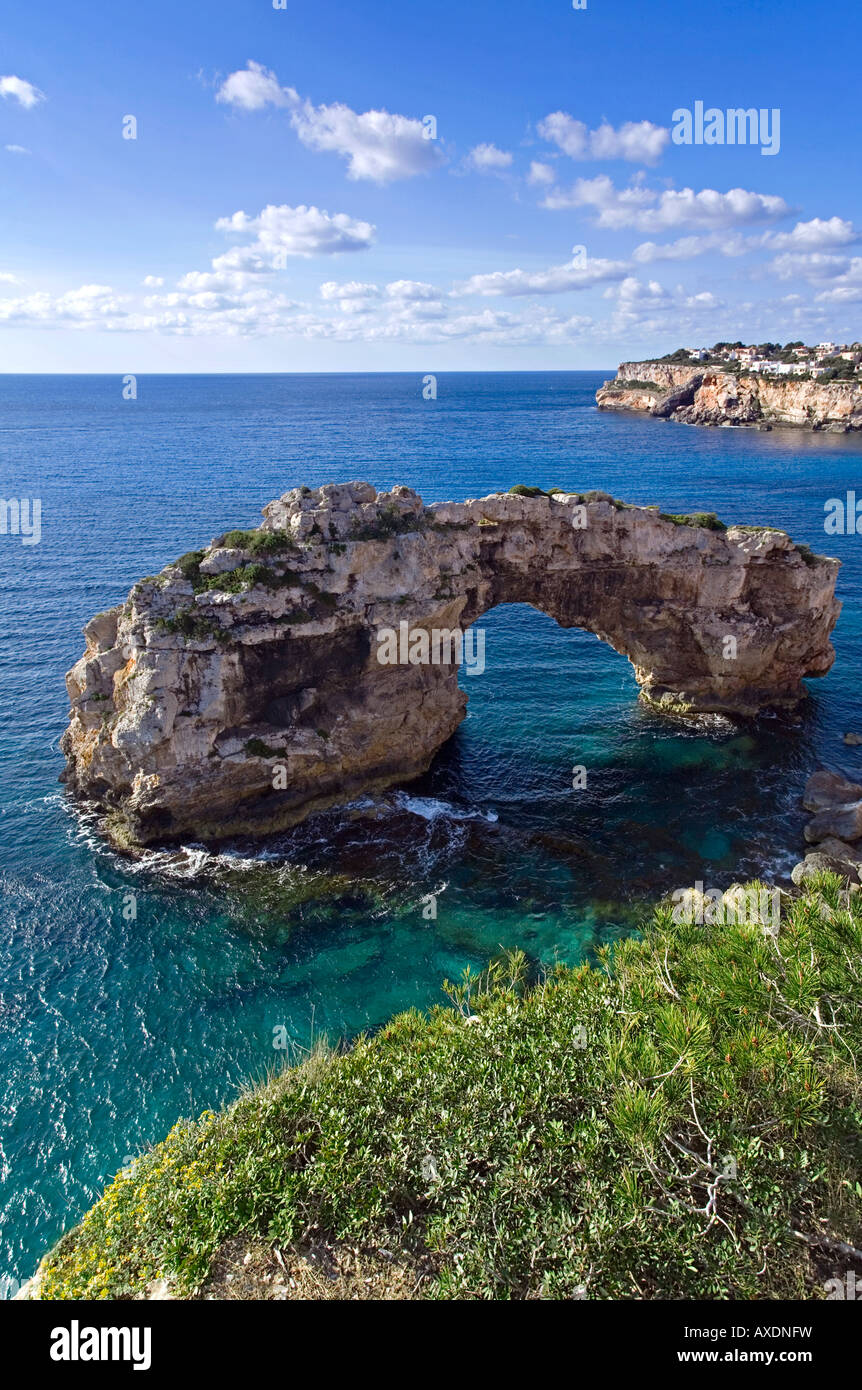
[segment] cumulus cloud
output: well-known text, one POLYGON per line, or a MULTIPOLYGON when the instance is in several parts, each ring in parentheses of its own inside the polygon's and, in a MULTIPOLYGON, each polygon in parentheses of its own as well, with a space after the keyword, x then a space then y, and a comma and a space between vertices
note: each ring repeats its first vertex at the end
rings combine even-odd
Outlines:
POLYGON ((803 278, 809 281, 816 281, 833 279, 847 272, 851 264, 850 258, 825 252, 787 252, 778 256, 771 262, 770 267, 781 279, 803 278))
POLYGON ((860 236, 849 221, 834 216, 827 220, 816 218, 806 222, 799 222, 789 233, 771 233, 764 237, 764 244, 778 250, 814 251, 829 247, 843 246, 858 240, 860 236))
POLYGON ((601 259, 590 260, 577 256, 570 262, 538 271, 528 271, 517 269, 474 275, 457 290, 460 295, 477 294, 485 296, 508 295, 552 294, 585 289, 600 283, 623 279, 629 268, 627 263, 601 259))
POLYGON ((314 206, 267 205, 256 217, 250 217, 243 210, 217 220, 216 229, 245 240, 249 243, 213 260, 213 269, 254 273, 262 270, 283 268, 287 257, 337 254, 368 249, 374 241, 376 230, 373 225, 341 213, 333 215, 314 206))
POLYGON ((29 323, 52 327, 58 326, 75 327, 111 327, 124 317, 126 312, 121 300, 110 287, 97 284, 87 284, 58 296, 40 292, 17 298, 0 299, 0 322, 13 323, 29 323))
POLYGON ((320 285, 320 296, 326 300, 342 299, 363 299, 371 297, 379 297, 380 293, 379 287, 373 283, 352 281, 347 283, 327 282, 320 285))
POLYGON ((670 296, 668 292, 658 281, 652 280, 645 282, 639 280, 633 276, 626 276, 617 288, 606 291, 609 296, 615 295, 621 303, 632 305, 640 305, 647 304, 653 307, 658 304, 666 304, 670 302, 670 296))
POLYGON ((440 298, 440 291, 429 283, 402 279, 387 284, 386 293, 389 298, 404 301, 414 302, 435 300, 440 298))
POLYGON ((534 185, 549 185, 555 182, 556 174, 554 168, 549 164, 539 161, 531 161, 528 177, 528 182, 534 185))
POLYGON ((658 191, 638 183, 619 189, 606 174, 592 179, 579 179, 567 193, 555 189, 544 199, 544 206, 553 209, 591 206, 597 213, 597 225, 613 229, 633 227, 646 232, 691 228, 698 230, 717 230, 775 220, 787 216, 791 210, 783 199, 776 195, 766 195, 737 188, 722 193, 709 188, 696 192, 692 188, 658 191))
POLYGON ((300 99, 294 89, 281 87, 274 72, 255 61, 248 60, 246 68, 231 73, 215 93, 217 101, 249 111, 259 110, 269 105, 286 108, 300 99))
POLYGON ((379 286, 373 283, 354 281, 342 283, 331 281, 320 284, 320 297, 328 302, 337 302, 343 313, 368 313, 374 302, 380 298, 381 292, 379 286))
POLYGON ((5 99, 15 99, 23 109, 31 109, 45 99, 45 94, 28 81, 17 76, 9 75, 0 77, 0 95, 5 99))
POLYGON ((422 121, 381 110, 372 110, 359 114, 343 103, 315 106, 306 100, 292 113, 291 121, 302 143, 313 150, 335 152, 348 160, 348 178, 356 180, 364 179, 382 184, 428 172, 439 166, 444 156, 434 140, 429 139, 422 121))
POLYGON ((513 154, 500 149, 492 143, 481 143, 473 148, 469 153, 465 162, 471 168, 479 172, 497 172, 510 168, 513 162, 513 154))
POLYGON ((635 249, 632 259, 641 264, 689 259, 711 252, 727 257, 737 257, 756 250, 788 250, 801 252, 812 251, 819 248, 843 246, 860 238, 851 223, 837 217, 826 220, 816 218, 806 222, 798 222, 790 232, 767 231, 756 235, 717 233, 687 236, 668 243, 644 242, 635 249))
POLYGON ((16 144, 8 144, 3 147, 7 152, 20 155, 30 155, 31 151, 26 147, 16 144))
POLYGON ((562 110, 547 116, 538 126, 539 135, 574 160, 618 159, 652 165, 658 161, 670 139, 670 130, 645 120, 638 122, 628 122, 616 128, 606 121, 594 131, 562 110))
POLYGON ((725 256, 733 257, 745 254, 751 247, 751 240, 738 235, 689 235, 668 243, 643 242, 633 251, 633 259, 640 264, 648 264, 661 261, 674 261, 691 259, 712 251, 725 256))
POLYGON ((862 257, 857 256, 852 258, 832 257, 823 257, 820 263, 813 267, 807 262, 801 269, 797 269, 797 274, 801 274, 811 282, 833 279, 832 286, 819 292, 815 298, 818 303, 840 305, 859 302, 862 298, 862 257))
POLYGON ((367 180, 382 184, 432 171, 444 161, 443 153, 423 121, 379 109, 358 113, 343 103, 317 105, 300 97, 294 88, 280 85, 276 74, 259 63, 250 60, 245 68, 230 74, 215 94, 217 100, 242 110, 254 111, 270 106, 289 108, 291 123, 301 142, 313 150, 339 154, 348 161, 348 179, 367 180))

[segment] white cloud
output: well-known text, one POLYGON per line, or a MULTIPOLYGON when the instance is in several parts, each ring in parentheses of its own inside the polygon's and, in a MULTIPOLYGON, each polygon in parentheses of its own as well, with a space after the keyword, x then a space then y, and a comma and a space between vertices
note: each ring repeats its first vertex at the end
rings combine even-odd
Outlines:
POLYGON ((442 163, 443 155, 436 142, 428 138, 422 121, 381 110, 372 110, 359 114, 343 103, 315 106, 306 101, 292 113, 291 122, 302 143, 313 150, 335 152, 348 160, 348 178, 355 180, 365 179, 382 184, 432 171, 442 163))
POLYGON ((20 155, 30 155, 31 151, 26 147, 15 144, 7 144, 4 147, 7 152, 20 155))
POLYGON ((862 299, 862 257, 857 256, 849 260, 836 277, 833 287, 822 291, 815 296, 818 303, 830 303, 839 305, 858 302, 862 299))
POLYGON ((33 323, 51 327, 59 326, 76 327, 112 327, 127 314, 120 299, 110 287, 96 284, 88 284, 58 296, 40 292, 15 299, 0 299, 0 322, 15 323, 33 323))
POLYGON ((379 297, 380 291, 377 284, 352 281, 341 284, 334 282, 327 282, 320 285, 320 294, 325 300, 364 299, 371 297, 379 297))
POLYGON ((711 291, 703 291, 684 298, 684 307, 693 310, 713 310, 722 306, 722 302, 711 291))
POLYGON ((549 185, 554 183, 556 176, 554 168, 550 165, 546 163, 538 161, 531 161, 528 177, 528 182, 534 185, 549 185))
POLYGON ((14 75, 0 76, 0 95, 5 99, 13 98, 25 109, 31 109, 45 99, 45 95, 39 89, 29 82, 14 75))
POLYGON ((382 184, 433 170, 445 160, 442 151, 421 120, 379 110, 358 113, 342 102, 318 106, 301 98, 294 88, 281 86, 275 73, 250 59, 245 69, 230 74, 216 94, 217 100, 249 112, 271 106, 290 109, 292 125, 302 143, 312 150, 337 153, 348 160, 348 177, 353 180, 365 179, 382 184))
POLYGON ((218 257, 212 262, 214 272, 221 270, 256 273, 263 270, 283 268, 286 257, 301 256, 330 255, 367 249, 374 241, 376 230, 373 225, 341 213, 333 215, 314 206, 267 205, 257 217, 250 217, 243 211, 237 211, 231 216, 218 219, 215 226, 219 230, 245 239, 251 238, 249 244, 218 257))
POLYGON ((470 151, 465 161, 468 166, 479 172, 495 172, 510 168, 513 162, 512 154, 500 149, 492 143, 481 143, 470 151))
POLYGON ((20 283, 19 279, 14 274, 6 272, 0 272, 0 283, 13 284, 20 283))
POLYGON ((590 180, 580 178, 568 192, 552 191, 544 201, 544 206, 552 209, 591 206, 598 212, 597 225, 614 229, 632 227, 648 232, 687 228, 711 231, 775 220, 788 215, 790 209, 783 199, 775 195, 765 195, 737 188, 722 193, 709 188, 696 192, 690 188, 660 191, 636 184, 619 190, 605 174, 590 180))
POLYGON ((576 160, 621 159, 638 163, 655 164, 661 156, 670 139, 670 130, 645 120, 638 122, 628 122, 616 128, 606 121, 597 129, 591 130, 582 122, 560 110, 547 116, 538 126, 539 133, 545 140, 556 145, 571 158, 576 160))
POLYGON ((770 267, 781 279, 801 278, 811 281, 818 281, 832 279, 842 275, 850 269, 851 261, 849 257, 821 252, 788 252, 778 256, 771 262, 770 267))
POLYGON ((640 305, 647 304, 652 307, 658 304, 667 304, 670 300, 670 295, 658 281, 652 280, 645 283, 632 276, 627 276, 618 287, 609 289, 606 293, 609 297, 616 296, 621 303, 629 305, 640 305))
POLYGON ((588 260, 577 257, 570 262, 539 271, 528 271, 517 269, 474 275, 457 290, 458 295, 480 294, 486 296, 502 295, 515 296, 534 294, 551 294, 586 289, 597 284, 622 279, 629 268, 626 263, 601 259, 588 260))
POLYGON ((246 69, 232 72, 216 92, 216 100, 246 110, 260 110, 269 104, 284 108, 299 100, 298 95, 293 88, 282 88, 273 72, 254 60, 248 60, 246 69))
POLYGON ((164 283, 163 277, 151 275, 147 275, 142 282, 144 286, 153 288, 162 286, 164 283))
POLYGON ((329 281, 320 285, 320 295, 326 302, 337 302, 343 313, 369 313, 375 300, 379 300, 381 293, 377 284, 364 282, 352 281, 344 283, 329 281))
POLYGON ((745 254, 751 247, 751 240, 738 235, 713 234, 713 235, 690 235, 668 243, 643 242, 633 251, 633 259, 640 264, 648 264, 660 261, 674 261, 694 258, 712 251, 724 256, 733 257, 745 254))
POLYGON ((790 232, 767 231, 760 234, 748 236, 720 233, 686 236, 669 243, 644 242, 633 251, 633 259, 640 264, 689 259, 711 252, 727 257, 737 257, 753 251, 768 250, 813 251, 818 248, 841 246, 860 239, 851 222, 836 217, 826 220, 816 218, 806 222, 798 222, 790 232))
POLYGON ((816 218, 806 222, 799 222, 789 233, 769 233, 764 236, 764 244, 777 250, 806 251, 814 251, 829 247, 846 245, 860 239, 852 223, 836 216, 826 220, 816 218))
POLYGON ((441 294, 433 285, 423 282, 402 279, 388 283, 386 287, 386 293, 389 298, 410 302, 429 301, 439 299, 441 294))

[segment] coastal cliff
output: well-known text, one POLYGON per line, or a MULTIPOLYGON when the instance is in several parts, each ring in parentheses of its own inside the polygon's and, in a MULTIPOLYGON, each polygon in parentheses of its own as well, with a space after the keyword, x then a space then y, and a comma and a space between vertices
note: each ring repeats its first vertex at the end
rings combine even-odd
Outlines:
POLYGON ((775 528, 724 525, 709 515, 672 517, 595 492, 544 494, 535 489, 428 507, 405 486, 380 495, 367 482, 294 489, 264 508, 261 528, 227 533, 135 585, 125 603, 92 619, 85 629, 86 652, 66 677, 72 711, 63 741, 68 791, 96 808, 113 843, 125 848, 192 835, 208 840, 239 833, 262 834, 298 822, 311 812, 420 775, 464 717, 467 697, 458 687, 456 662, 429 658, 429 637, 442 633, 459 638, 488 610, 501 603, 529 603, 565 626, 587 628, 631 660, 644 699, 668 713, 752 715, 769 706, 791 706, 804 697, 803 677, 825 674, 835 657, 829 638, 840 608, 833 595, 839 562, 815 556, 775 528), (381 637, 390 634, 396 659, 383 663, 381 637))
POLYGON ((793 426, 840 434, 862 428, 862 385, 852 381, 823 382, 760 374, 739 373, 711 368, 656 362, 623 362, 614 380, 605 383, 596 394, 597 405, 603 409, 637 411, 690 424, 716 425, 793 426))

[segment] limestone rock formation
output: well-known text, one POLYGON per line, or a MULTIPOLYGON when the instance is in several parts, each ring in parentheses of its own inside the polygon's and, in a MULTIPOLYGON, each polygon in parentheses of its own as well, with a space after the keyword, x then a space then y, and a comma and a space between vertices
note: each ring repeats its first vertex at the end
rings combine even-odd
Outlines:
POLYGON ((805 840, 817 848, 807 852, 803 861, 795 866, 791 876, 794 882, 800 884, 813 873, 827 869, 844 877, 854 892, 862 880, 862 844, 847 843, 862 841, 862 785, 847 778, 843 773, 821 768, 809 777, 803 795, 803 807, 815 813, 804 829, 805 840))
POLYGON ((797 864, 791 872, 791 881, 798 886, 802 886, 806 880, 818 873, 826 871, 833 873, 844 879, 847 884, 859 886, 860 882, 858 865, 844 858, 839 859, 829 855, 821 849, 805 856, 804 860, 797 864))
POLYGON ((712 425, 797 426, 838 433, 862 429, 862 385, 855 382, 805 380, 761 374, 738 373, 718 369, 654 362, 626 362, 619 365, 617 378, 602 385, 595 397, 600 408, 637 411, 686 423, 712 425))
POLYGON ((767 706, 792 706, 805 695, 802 678, 825 674, 835 657, 829 639, 840 608, 833 594, 839 562, 813 555, 779 530, 666 517, 653 508, 629 506, 602 493, 538 495, 495 494, 481 500, 430 505, 405 486, 380 495, 366 482, 293 490, 266 507, 260 529, 226 534, 134 586, 125 604, 95 618, 85 627, 86 651, 67 677, 72 716, 63 740, 69 791, 97 807, 114 842, 127 847, 190 836, 209 840, 236 833, 263 833, 297 822, 312 811, 419 775, 464 717, 466 702, 444 644, 439 665, 422 654, 422 632, 463 633, 497 603, 529 603, 563 625, 588 629, 631 660, 644 699, 670 713, 722 712, 751 716, 767 706), (407 638, 417 660, 381 664, 381 636, 388 631, 407 638))

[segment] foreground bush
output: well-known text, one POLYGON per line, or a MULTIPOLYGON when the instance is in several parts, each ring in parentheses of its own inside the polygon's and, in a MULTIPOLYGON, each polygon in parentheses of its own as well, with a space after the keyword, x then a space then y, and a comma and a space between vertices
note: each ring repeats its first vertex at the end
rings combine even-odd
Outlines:
POLYGON ((663 904, 638 938, 599 952, 595 964, 557 971, 529 988, 519 953, 448 989, 455 1007, 405 1013, 342 1055, 317 1055, 241 1098, 225 1112, 178 1124, 165 1141, 115 1180, 98 1203, 43 1262, 43 1298, 144 1297, 148 1283, 163 1276, 180 1295, 196 1291, 225 1240, 240 1233, 295 1247, 320 1239, 384 1247, 434 1270, 421 1291, 433 1297, 736 1298, 823 1297, 824 1262, 841 1265, 838 1241, 858 1246, 862 1232, 859 1056, 862 1033, 862 909, 831 875, 810 880, 802 897, 785 899, 777 937, 759 925, 679 926, 663 904))

